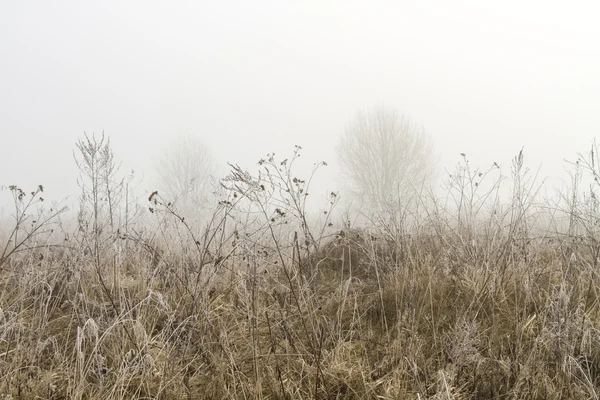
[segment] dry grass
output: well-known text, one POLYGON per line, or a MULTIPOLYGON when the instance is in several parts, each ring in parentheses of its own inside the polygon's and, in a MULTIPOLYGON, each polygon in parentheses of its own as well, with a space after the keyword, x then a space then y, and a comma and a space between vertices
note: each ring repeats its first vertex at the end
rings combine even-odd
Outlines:
POLYGON ((143 251, 131 254, 127 265, 117 265, 117 277, 107 268, 103 280, 117 282, 105 291, 92 262, 70 250, 37 263, 13 261, 2 277, 0 327, 0 391, 7 398, 301 398, 595 398, 598 386, 598 365, 600 361, 598 291, 600 284, 596 271, 584 262, 563 262, 562 257, 550 257, 561 249, 547 246, 533 253, 529 262, 509 262, 486 269, 469 259, 453 259, 463 267, 459 271, 446 268, 447 259, 460 249, 437 249, 445 256, 422 263, 390 263, 378 258, 357 255, 366 249, 338 243, 356 253, 357 264, 343 266, 358 273, 334 273, 332 263, 327 274, 318 274, 313 285, 291 270, 289 280, 265 259, 257 259, 244 265, 233 259, 202 275, 202 287, 194 297, 191 283, 182 278, 191 274, 166 257, 155 267, 143 251), (167 274, 169 268, 182 269, 167 274))
POLYGON ((59 249, 46 246, 7 257, 0 273, 0 394, 6 399, 115 399, 119 398, 158 399, 475 399, 596 399, 600 383, 600 320, 597 238, 593 234, 551 235, 533 239, 527 224, 537 214, 525 212, 522 203, 492 209, 501 212, 459 219, 438 207, 419 223, 420 229, 410 235, 393 235, 385 228, 344 229, 338 236, 304 235, 296 215, 285 222, 279 210, 273 218, 267 204, 239 184, 201 235, 185 225, 174 209, 153 194, 153 212, 162 213, 159 235, 126 236, 106 242, 83 237, 59 249), (110 243, 92 251, 81 243, 110 243))

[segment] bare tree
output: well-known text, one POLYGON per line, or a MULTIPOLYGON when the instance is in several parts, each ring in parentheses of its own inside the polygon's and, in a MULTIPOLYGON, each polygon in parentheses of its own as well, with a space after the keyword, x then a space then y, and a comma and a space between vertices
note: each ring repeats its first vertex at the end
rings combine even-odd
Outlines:
POLYGON ((191 135, 184 135, 176 138, 164 151, 157 165, 158 187, 161 197, 183 208, 201 204, 213 190, 212 180, 217 172, 216 164, 208 146, 200 139, 191 135))
POLYGON ((370 113, 359 112, 353 122, 348 125, 337 149, 343 175, 346 181, 347 189, 374 210, 388 209, 413 196, 416 190, 432 180, 435 170, 435 164, 432 155, 433 147, 431 141, 422 128, 392 109, 381 107, 370 113))
POLYGON ((73 155, 80 174, 78 181, 81 191, 78 217, 79 231, 81 235, 81 245, 93 255, 97 267, 100 267, 102 250, 117 239, 115 234, 120 227, 120 205, 123 199, 124 191, 124 179, 118 179, 120 163, 116 161, 109 138, 102 133, 99 139, 94 133, 91 137, 84 133, 84 139, 79 139, 76 143, 76 150, 73 155))

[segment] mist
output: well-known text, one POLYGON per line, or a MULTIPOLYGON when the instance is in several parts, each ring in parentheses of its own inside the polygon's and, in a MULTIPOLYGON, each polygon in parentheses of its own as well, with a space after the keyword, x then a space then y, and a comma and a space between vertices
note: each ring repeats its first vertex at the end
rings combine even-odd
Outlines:
POLYGON ((0 4, 0 392, 12 398, 344 398, 597 398, 600 393, 600 306, 600 203, 597 135, 600 131, 600 3, 591 1, 408 1, 198 2, 116 1, 92 2, 24 0, 0 4))
POLYGON ((385 105, 418 121, 432 138, 439 153, 441 173, 460 161, 460 153, 466 153, 476 165, 486 166, 494 161, 506 166, 523 147, 531 166, 560 186, 565 159, 574 160, 578 152, 585 152, 600 127, 600 115, 595 111, 600 101, 600 56, 594 49, 600 29, 595 22, 600 10, 592 1, 567 6, 557 2, 504 2, 501 6, 472 2, 367 3, 347 2, 280 4, 266 2, 215 4, 188 2, 170 8, 154 2, 105 3, 96 5, 67 2, 39 3, 3 4, 0 45, 3 54, 0 127, 2 183, 34 186, 42 182, 55 200, 78 193, 72 151, 83 132, 109 135, 119 158, 143 180, 144 190, 152 191, 156 161, 174 136, 192 134, 207 142, 221 165, 231 162, 250 167, 268 152, 291 153, 295 144, 303 146, 305 156, 314 162, 324 160, 332 166, 319 184, 321 193, 337 189, 335 148, 342 133, 357 111, 385 105))

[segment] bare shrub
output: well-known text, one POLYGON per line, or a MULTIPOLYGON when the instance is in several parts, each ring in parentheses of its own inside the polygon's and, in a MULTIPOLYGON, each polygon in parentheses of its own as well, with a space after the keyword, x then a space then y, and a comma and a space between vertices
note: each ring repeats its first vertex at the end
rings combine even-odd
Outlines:
MULTIPOLYGON (((305 201, 311 179, 295 175, 298 150, 286 161, 269 154, 252 173, 233 165, 212 215, 202 227, 195 227, 171 201, 155 191, 144 201, 148 219, 131 221, 127 236, 131 249, 125 259, 112 241, 108 201, 98 205, 97 231, 91 218, 88 245, 98 231, 101 258, 84 253, 85 246, 67 243, 65 252, 46 252, 40 261, 33 236, 6 258, 0 274, 0 393, 15 398, 136 398, 199 398, 476 399, 485 398, 582 399, 598 398, 600 355, 600 277, 595 266, 596 210, 589 194, 575 189, 564 196, 563 203, 539 204, 536 176, 528 171, 523 152, 514 157, 510 175, 504 180, 496 164, 483 171, 469 165, 466 155, 447 181, 448 198, 432 199, 415 220, 414 230, 399 235, 379 222, 360 228, 347 223, 337 227, 337 193, 325 200, 320 223, 314 223, 305 201), (511 188, 502 197, 500 185, 511 188)), ((29 233, 31 220, 25 218, 6 254, 29 233)), ((115 213, 114 227, 123 227, 115 213)), ((581 177, 589 172, 580 166, 581 177)))

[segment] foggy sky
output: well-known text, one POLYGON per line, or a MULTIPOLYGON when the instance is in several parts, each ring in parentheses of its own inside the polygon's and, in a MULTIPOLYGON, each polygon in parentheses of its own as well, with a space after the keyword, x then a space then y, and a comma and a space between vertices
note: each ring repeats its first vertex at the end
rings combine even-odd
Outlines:
POLYGON ((30 190, 40 183, 46 186, 49 197, 57 199, 77 193, 75 165, 72 154, 75 142, 84 132, 109 134, 126 171, 133 168, 144 181, 142 188, 152 189, 152 166, 171 137, 181 134, 195 134, 207 141, 220 162, 237 162, 250 169, 267 151, 289 156, 295 143, 304 147, 303 157, 311 161, 327 160, 332 166, 321 188, 336 190, 335 147, 347 123, 360 111, 383 105, 407 114, 433 137, 443 169, 460 161, 459 153, 466 152, 474 166, 488 167, 494 160, 508 169, 512 157, 524 146, 527 164, 536 169, 541 163, 543 176, 563 176, 564 158, 574 160, 600 132, 600 6, 599 2, 519 1, 488 2, 476 1, 282 1, 156 2, 3 1, 0 8, 0 185, 19 184, 30 190))

